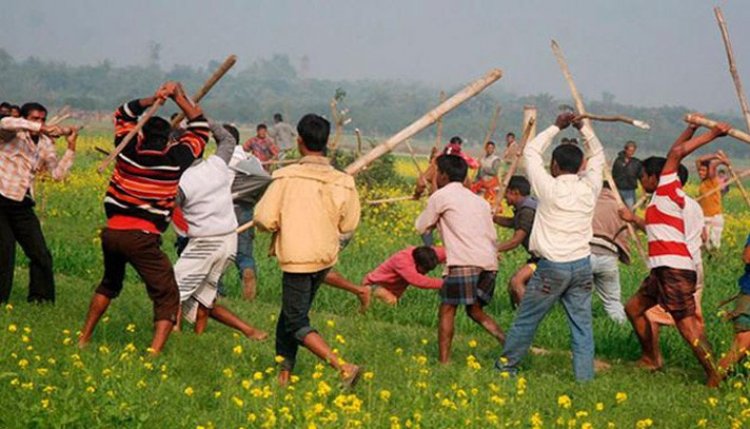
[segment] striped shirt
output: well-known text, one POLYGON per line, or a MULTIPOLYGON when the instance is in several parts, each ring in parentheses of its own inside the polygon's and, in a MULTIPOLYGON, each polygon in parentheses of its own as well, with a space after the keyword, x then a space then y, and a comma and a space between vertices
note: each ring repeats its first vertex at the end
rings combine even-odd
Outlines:
POLYGON ((687 242, 685 225, 684 212, 686 204, 685 194, 680 181, 676 172, 662 172, 657 189, 654 193, 645 215, 649 254, 649 265, 651 269, 659 267, 667 267, 686 270, 696 271, 687 242))
MULTIPOLYGON (((163 147, 157 147, 151 142, 145 140, 143 135, 139 133, 135 142, 131 142, 118 156, 104 201, 105 210, 108 220, 107 227, 113 229, 139 229, 154 233, 161 233, 166 229, 172 217, 180 177, 196 158, 201 157, 209 136, 208 123, 202 115, 187 123, 186 129, 176 142, 163 147)), ((115 113, 115 146, 119 145, 125 136, 137 125, 138 116, 145 110, 137 99, 119 107, 115 113)))
POLYGON ((58 162, 54 142, 48 137, 44 135, 39 135, 36 143, 30 133, 37 132, 41 129, 41 123, 27 120, 22 118, 5 117, 0 120, 0 129, 2 136, 0 140, 0 195, 15 201, 22 201, 27 193, 30 193, 36 172, 47 169, 54 180, 59 181, 66 177, 74 161, 74 151, 68 149, 58 162))

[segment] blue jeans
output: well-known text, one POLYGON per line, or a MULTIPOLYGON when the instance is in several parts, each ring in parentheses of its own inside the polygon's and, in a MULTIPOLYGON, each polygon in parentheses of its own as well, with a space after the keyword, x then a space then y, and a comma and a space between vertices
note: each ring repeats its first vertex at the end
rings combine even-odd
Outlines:
POLYGON ((623 200, 623 201, 628 208, 632 208, 634 205, 636 201, 636 191, 635 189, 629 190, 619 189, 619 191, 620 195, 623 200))
POLYGON ((499 370, 515 373, 520 362, 525 356, 532 344, 538 325, 550 311, 556 302, 561 302, 567 316, 571 334, 574 373, 577 380, 582 381, 594 379, 594 345, 591 304, 593 279, 589 257, 570 262, 557 263, 544 259, 540 260, 537 268, 529 282, 514 321, 507 335, 502 357, 495 365, 499 370))
POLYGON ((621 292, 620 277, 618 261, 618 256, 614 255, 605 255, 591 254, 591 264, 595 288, 596 292, 599 297, 606 312, 611 319, 620 324, 626 323, 627 319, 621 299, 621 292))
MULTIPOLYGON (((256 264, 253 255, 253 244, 255 236, 255 229, 251 228, 239 234, 238 239, 238 246, 235 262, 241 276, 244 269, 249 269, 256 270, 256 264)), ((252 220, 254 213, 254 206, 249 206, 242 204, 235 204, 235 213, 240 226, 252 220)))

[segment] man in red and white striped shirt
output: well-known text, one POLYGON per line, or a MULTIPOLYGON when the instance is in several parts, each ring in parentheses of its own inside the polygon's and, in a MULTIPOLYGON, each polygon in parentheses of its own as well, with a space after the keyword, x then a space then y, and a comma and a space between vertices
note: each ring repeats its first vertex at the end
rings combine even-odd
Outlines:
MULTIPOLYGON (((695 293, 697 276, 686 237, 684 216, 685 196, 678 174, 681 160, 697 149, 726 134, 729 128, 728 124, 722 123, 705 133, 693 138, 696 128, 691 125, 680 135, 671 148, 666 158, 652 157, 643 161, 640 180, 645 192, 654 194, 646 211, 645 228, 648 239, 650 273, 634 296, 628 302, 625 309, 637 335, 642 349, 639 365, 650 370, 659 369, 663 365, 657 344, 654 344, 652 327, 646 316, 646 311, 658 304, 662 305, 673 318, 680 333, 686 341, 705 370, 709 385, 716 385, 719 379, 711 359, 711 348, 704 334, 703 325, 696 315, 695 293)), ((628 213, 623 219, 633 221, 632 214, 628 213)))

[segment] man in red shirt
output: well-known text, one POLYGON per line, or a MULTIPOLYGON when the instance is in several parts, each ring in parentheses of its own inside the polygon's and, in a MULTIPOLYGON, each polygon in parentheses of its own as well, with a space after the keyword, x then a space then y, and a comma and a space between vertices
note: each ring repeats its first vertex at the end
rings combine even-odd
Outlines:
MULTIPOLYGON (((657 370, 663 365, 658 350, 653 343, 653 330, 645 312, 660 303, 673 318, 678 329, 705 370, 707 377, 707 385, 718 385, 719 377, 711 358, 711 347, 705 336, 703 326, 696 315, 695 291, 697 275, 688 245, 684 219, 685 195, 677 173, 683 159, 697 149, 726 134, 730 127, 727 123, 720 123, 709 131, 697 137, 693 137, 697 127, 690 125, 678 138, 670 149, 666 159, 654 157, 644 160, 640 180, 645 192, 654 193, 645 215, 645 228, 648 238, 650 273, 634 296, 630 299, 625 308, 628 317, 638 337, 643 352, 638 365, 651 370, 657 370)), ((623 220, 636 221, 629 211, 623 210, 623 220)))
POLYGON ((366 275, 362 285, 371 287, 374 297, 390 305, 395 305, 406 290, 409 285, 424 289, 440 290, 444 280, 427 276, 429 272, 439 265, 445 263, 446 257, 445 250, 441 247, 419 246, 421 247, 409 247, 398 252, 393 255, 375 269, 366 275))
POLYGON ((267 136, 267 126, 264 124, 259 124, 256 129, 256 135, 248 140, 243 145, 244 152, 252 152, 252 154, 262 162, 272 161, 278 158, 279 150, 272 138, 267 136))

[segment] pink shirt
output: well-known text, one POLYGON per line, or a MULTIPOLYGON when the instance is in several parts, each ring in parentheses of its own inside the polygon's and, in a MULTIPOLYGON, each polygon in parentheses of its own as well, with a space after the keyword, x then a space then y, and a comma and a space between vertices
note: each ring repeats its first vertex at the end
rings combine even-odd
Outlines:
MULTIPOLYGON (((364 285, 377 285, 386 289, 399 299, 408 286, 411 285, 424 289, 440 289, 443 283, 442 279, 433 278, 425 275, 418 272, 412 253, 415 247, 411 246, 398 252, 393 255, 374 270, 367 274, 364 280, 364 285)), ((445 250, 441 247, 433 247, 437 254, 438 260, 441 265, 446 262, 446 255, 445 250)))
POLYGON ((427 206, 417 219, 415 226, 419 233, 424 233, 436 227, 439 231, 446 249, 447 266, 469 266, 478 267, 488 271, 497 271, 497 255, 496 233, 492 219, 492 208, 483 198, 476 195, 464 187, 462 183, 451 182, 431 195, 428 201, 427 206))

